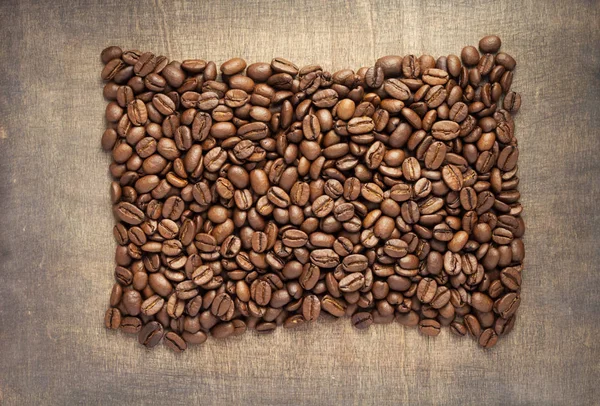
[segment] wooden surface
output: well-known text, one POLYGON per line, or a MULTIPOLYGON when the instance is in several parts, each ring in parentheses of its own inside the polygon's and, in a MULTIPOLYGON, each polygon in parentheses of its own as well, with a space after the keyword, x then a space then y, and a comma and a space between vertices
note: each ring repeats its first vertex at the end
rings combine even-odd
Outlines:
POLYGON ((0 152, 0 405, 51 404, 331 404, 591 405, 600 403, 599 293, 600 183, 600 1, 541 2, 529 0, 437 3, 433 1, 378 2, 240 1, 201 2, 110 0, 104 2, 8 0, 0 2, 0 152), (296 331, 279 330, 271 336, 248 335, 219 342, 213 340, 177 356, 163 347, 147 352, 131 337, 106 331, 101 323, 111 287, 114 249, 109 193, 108 158, 100 149, 105 102, 102 97, 99 52, 110 43, 152 51, 177 59, 200 57, 220 62, 237 55, 255 63, 283 55, 300 65, 316 62, 331 70, 371 65, 378 56, 427 52, 435 56, 456 53, 489 32, 501 35, 505 49, 519 61, 512 88, 524 96, 516 132, 520 146, 520 183, 527 227, 523 300, 515 330, 492 351, 483 351, 472 340, 455 338, 446 329, 434 340, 398 325, 376 326, 363 333, 353 329, 347 320, 313 325, 296 331))

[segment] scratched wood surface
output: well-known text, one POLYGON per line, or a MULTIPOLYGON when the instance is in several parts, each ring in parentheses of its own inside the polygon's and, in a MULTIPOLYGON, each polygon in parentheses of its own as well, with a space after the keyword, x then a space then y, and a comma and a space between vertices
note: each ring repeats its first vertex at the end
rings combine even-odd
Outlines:
POLYGON ((599 403, 600 357, 599 253, 600 143, 600 2, 579 0, 567 2, 511 1, 383 1, 312 2, 301 0, 191 2, 110 0, 104 2, 7 0, 0 2, 0 175, 0 405, 43 404, 331 404, 590 405, 599 403), (163 348, 146 352, 132 337, 105 331, 101 322, 111 286, 114 247, 109 196, 108 157, 99 149, 105 103, 102 97, 99 52, 110 43, 152 51, 177 59, 200 57, 220 62, 237 55, 255 63, 283 55, 301 65, 316 62, 331 70, 372 64, 380 55, 428 52, 434 56, 456 53, 489 32, 501 35, 505 49, 519 60, 513 87, 523 95, 523 105, 517 119, 522 200, 526 211, 526 266, 522 307, 515 330, 492 351, 482 351, 472 340, 455 338, 446 330, 434 340, 396 324, 355 331, 347 320, 318 324, 295 331, 279 330, 271 336, 248 335, 220 342, 211 340, 178 356, 163 348))

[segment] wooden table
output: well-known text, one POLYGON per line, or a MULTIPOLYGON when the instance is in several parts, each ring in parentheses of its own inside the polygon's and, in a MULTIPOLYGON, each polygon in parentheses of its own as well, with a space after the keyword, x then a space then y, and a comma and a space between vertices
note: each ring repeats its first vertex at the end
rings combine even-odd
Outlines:
POLYGON ((343 1, 315 2, 300 0, 190 2, 117 0, 89 1, 4 0, 0 5, 0 90, 0 213, 0 404, 267 404, 288 405, 311 404, 420 404, 499 405, 598 404, 600 372, 600 266, 600 217, 598 206, 600 191, 600 2, 591 0, 560 2, 524 0, 516 1, 343 1), (355 331, 347 320, 313 325, 296 331, 280 330, 269 336, 246 335, 240 338, 208 342, 179 356, 162 347, 148 352, 131 337, 105 330, 102 321, 113 279, 113 221, 109 199, 108 156, 100 150, 104 111, 99 54, 109 43, 151 51, 177 59, 200 57, 220 62, 238 55, 253 63, 281 55, 301 65, 317 62, 331 70, 372 64, 385 54, 450 54, 492 32, 501 36, 505 49, 519 61, 512 89, 521 92, 524 101, 516 122, 520 148, 520 187, 526 222, 526 265, 523 298, 516 329, 493 350, 484 352, 472 340, 453 337, 447 329, 434 340, 396 324, 355 331))

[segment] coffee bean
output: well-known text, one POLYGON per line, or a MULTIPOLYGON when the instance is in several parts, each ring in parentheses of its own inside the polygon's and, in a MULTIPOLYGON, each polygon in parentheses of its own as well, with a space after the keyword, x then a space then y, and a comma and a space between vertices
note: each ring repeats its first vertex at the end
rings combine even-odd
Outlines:
POLYGON ((137 317, 133 317, 130 316, 122 318, 120 327, 123 332, 130 334, 136 334, 140 331, 142 327, 142 323, 140 319, 137 317))
POLYGON ((329 249, 319 249, 313 250, 310 254, 310 258, 311 262, 320 267, 325 268, 333 268, 339 264, 339 256, 333 250, 329 249))
POLYGON ((391 239, 386 241, 383 249, 385 254, 393 258, 401 258, 407 255, 408 251, 408 246, 406 242, 400 239, 391 239))
POLYGON ((271 299, 271 286, 265 281, 256 281, 252 286, 251 290, 251 294, 254 301, 260 306, 266 306, 271 299))
POLYGON ((488 312, 492 310, 493 302, 491 298, 483 293, 478 292, 474 292, 472 295, 471 304, 475 309, 481 312, 488 312))
POLYGON ((183 338, 174 332, 170 331, 164 335, 163 343, 167 347, 175 352, 182 352, 187 349, 187 345, 183 338))
POLYGON ((321 308, 321 304, 317 296, 313 295, 308 295, 303 299, 302 310, 302 315, 306 321, 315 321, 318 317, 320 313, 321 308))
POLYGON ((117 74, 126 67, 122 60, 118 58, 114 58, 106 63, 101 73, 101 77, 104 81, 108 81, 114 79, 117 74))
POLYGON ((520 289, 522 279, 520 270, 516 267, 510 267, 502 270, 500 274, 500 278, 501 282, 506 288, 510 290, 517 291, 520 289))
POLYGON ((490 35, 482 38, 479 42, 479 47, 482 52, 489 53, 497 53, 501 46, 501 41, 499 37, 494 35, 490 35))
POLYGON ((312 206, 312 210, 315 216, 321 218, 327 216, 333 209, 334 203, 332 198, 326 195, 322 195, 313 202, 312 206))
POLYGON ((202 265, 195 269, 192 275, 192 279, 195 285, 201 286, 206 284, 211 281, 214 275, 213 270, 207 265, 202 265))
POLYGON ((373 317, 371 313, 367 312, 358 312, 353 315, 351 319, 352 325, 358 329, 365 329, 369 327, 373 324, 373 317))
POLYGON ((463 336, 467 333, 467 329, 464 324, 463 324, 459 322, 452 322, 450 326, 452 332, 455 334, 459 336, 463 336))
POLYGON ((515 66, 516 66, 516 62, 513 57, 503 52, 500 52, 496 55, 495 60, 496 64, 503 66, 506 70, 510 71, 514 70, 515 66))
POLYGON ((408 55, 403 58, 402 63, 402 72, 405 77, 410 78, 417 78, 421 73, 421 68, 419 59, 413 55, 408 55))
POLYGON ((361 272, 365 270, 369 266, 368 259, 365 255, 359 254, 353 254, 347 256, 343 258, 342 264, 344 271, 351 273, 361 272))
POLYGON ((520 298, 518 294, 510 292, 512 293, 508 293, 497 300, 494 304, 494 311, 502 317, 502 318, 507 319, 514 315, 520 304, 520 298))
POLYGON ((470 335, 476 339, 480 339, 479 338, 481 334, 481 327, 479 322, 475 316, 471 314, 467 314, 464 318, 464 322, 467 329, 470 335))
POLYGON ((155 321, 152 321, 147 324, 139 331, 138 338, 139 343, 149 348, 155 347, 162 340, 164 332, 163 326, 159 323, 155 321))
POLYGON ((330 314, 336 317, 343 317, 346 310, 346 306, 341 300, 334 298, 329 295, 325 295, 321 301, 321 308, 330 314))
POLYGON ((453 121, 444 120, 438 121, 433 124, 431 131, 433 137, 441 141, 450 141, 456 138, 459 134, 460 128, 459 124, 453 121))
POLYGON ((382 191, 381 187, 374 183, 366 183, 361 189, 361 196, 367 201, 375 203, 379 203, 383 200, 384 196, 383 189, 382 191))
POLYGON ((110 308, 106 311, 105 315, 104 320, 105 327, 108 329, 118 329, 121 325, 121 313, 118 308, 110 308))
POLYGON ((417 296, 419 300, 423 303, 430 303, 434 299, 437 289, 437 284, 435 280, 430 278, 423 278, 418 285, 417 292, 417 296))
POLYGON ((467 46, 462 49, 461 54, 462 63, 468 66, 476 65, 479 60, 480 57, 479 53, 475 47, 471 46, 467 46))
POLYGON ((375 66, 371 67, 366 71, 365 76, 365 81, 366 85, 372 88, 376 88, 380 87, 383 83, 384 77, 384 72, 381 66, 375 66))
POLYGON ((491 328, 488 328, 483 331, 479 337, 479 338, 478 342, 480 346, 486 348, 490 348, 494 346, 497 342, 498 337, 495 331, 491 328))
POLYGON ((442 176, 444 181, 449 188, 454 191, 461 191, 463 184, 463 176, 460 170, 454 165, 447 165, 442 168, 442 176))
POLYGON ((230 296, 226 293, 222 293, 217 295, 212 302, 211 309, 210 309, 212 314, 217 317, 221 317, 227 314, 227 313, 234 304, 230 296))
POLYGON ((425 335, 430 336, 436 336, 440 333, 441 327, 440 323, 437 321, 433 319, 423 319, 419 324, 419 332, 420 332, 425 335))
POLYGON ((128 104, 127 109, 127 115, 129 119, 133 125, 140 126, 146 124, 148 118, 148 114, 146 106, 142 100, 137 99, 128 104))
POLYGON ((294 248, 299 248, 304 246, 308 241, 308 237, 306 233, 300 230, 294 229, 289 229, 284 232, 282 236, 282 240, 283 244, 289 247, 294 248))
POLYGON ((357 135, 364 134, 368 133, 374 129, 374 123, 371 117, 355 117, 350 120, 347 125, 347 129, 350 134, 357 135))
POLYGON ((402 165, 402 173, 406 180, 411 181, 415 181, 420 178, 421 174, 421 170, 420 165, 417 159, 413 157, 408 157, 410 158, 405 159, 402 165))
POLYGON ((141 306, 141 310, 144 315, 148 316, 152 316, 158 313, 162 308, 165 302, 163 298, 158 295, 153 295, 147 299, 142 302, 141 306))
POLYGON ((364 286, 364 277, 360 272, 356 272, 348 275, 339 281, 339 288, 341 292, 347 293, 354 292, 360 289, 364 286))

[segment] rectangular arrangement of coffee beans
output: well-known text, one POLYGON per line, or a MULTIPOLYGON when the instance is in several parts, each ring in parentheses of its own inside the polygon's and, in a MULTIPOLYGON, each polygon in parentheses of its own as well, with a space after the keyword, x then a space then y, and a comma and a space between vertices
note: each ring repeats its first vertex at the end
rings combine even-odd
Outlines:
POLYGON ((384 56, 368 67, 331 73, 317 64, 299 67, 284 58, 249 65, 238 56, 218 65, 201 59, 170 61, 164 56, 112 46, 101 52, 107 127, 101 141, 103 149, 112 154, 110 192, 116 224, 115 280, 104 322, 107 328, 135 334, 142 345, 151 348, 161 343, 178 352, 213 337, 219 339, 242 334, 249 329, 268 334, 280 326, 291 328, 325 317, 347 317, 358 330, 393 321, 416 328, 426 336, 438 336, 443 325, 459 336, 470 336, 487 349, 512 329, 520 302, 524 229, 517 174, 518 149, 512 115, 520 109, 521 97, 510 89, 516 62, 508 53, 500 52, 501 40, 494 35, 481 38, 478 48, 466 45, 458 56, 384 56))

